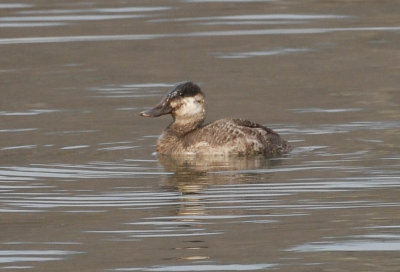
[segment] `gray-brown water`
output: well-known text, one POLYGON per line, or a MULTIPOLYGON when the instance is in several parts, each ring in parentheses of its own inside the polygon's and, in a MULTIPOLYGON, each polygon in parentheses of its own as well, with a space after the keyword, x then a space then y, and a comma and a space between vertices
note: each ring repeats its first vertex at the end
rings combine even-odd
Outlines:
POLYGON ((1 0, 0 8, 0 271, 400 271, 400 7, 396 1, 239 1, 235 0, 73 1, 48 0, 14 1, 1 0), (157 137, 170 120, 166 117, 155 119, 139 118, 139 112, 156 104, 173 83, 188 79, 198 82, 207 96, 209 121, 228 116, 246 118, 273 128, 290 141, 294 148, 292 152, 279 158, 176 160, 158 157, 153 154, 157 137))

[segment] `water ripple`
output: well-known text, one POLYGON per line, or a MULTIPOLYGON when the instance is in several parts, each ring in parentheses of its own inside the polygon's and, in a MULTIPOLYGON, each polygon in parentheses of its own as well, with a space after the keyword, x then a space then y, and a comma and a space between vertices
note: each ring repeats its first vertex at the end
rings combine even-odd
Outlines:
POLYGON ((37 128, 21 128, 17 129, 1 129, 0 132, 10 133, 21 132, 34 131, 39 129, 37 128))
POLYGON ((340 19, 347 18, 350 16, 335 15, 313 14, 308 14, 310 15, 304 14, 248 14, 244 15, 219 16, 207 17, 192 17, 184 18, 164 19, 160 19, 150 21, 152 22, 161 22, 172 21, 176 22, 207 21, 218 20, 216 21, 235 20, 241 21, 256 20, 310 20, 333 19, 340 19))
POLYGON ((62 260, 69 255, 80 254, 84 252, 73 251, 55 250, 0 250, 0 263, 4 263, 27 262, 38 262, 51 261, 62 260))
POLYGON ((301 245, 293 247, 286 251, 305 252, 324 252, 347 251, 367 252, 370 251, 400 251, 400 236, 398 233, 386 234, 376 234, 358 235, 354 235, 349 237, 345 237, 345 240, 339 240, 336 238, 329 238, 333 241, 327 241, 315 242, 301 245))
POLYGON ((0 3, 0 9, 15 9, 26 8, 30 8, 34 6, 30 4, 20 3, 0 3))
POLYGON ((51 14, 80 13, 118 13, 141 12, 146 12, 163 11, 171 9, 171 7, 161 6, 156 6, 152 7, 131 7, 109 8, 104 8, 82 9, 63 9, 41 10, 37 10, 21 11, 18 13, 23 14, 51 14))
POLYGON ((78 145, 74 146, 66 146, 59 149, 66 150, 73 150, 78 149, 87 148, 90 146, 88 145, 78 145))
POLYGON ((325 134, 346 133, 361 130, 383 130, 396 128, 400 128, 400 121, 383 121, 379 122, 373 121, 358 121, 356 122, 345 123, 339 124, 321 124, 315 128, 298 127, 296 126, 279 129, 284 134, 305 134, 318 135, 325 134))
POLYGON ((37 115, 51 113, 59 112, 62 110, 52 109, 35 109, 37 110, 32 110, 24 112, 14 112, 4 111, 0 111, 0 116, 24 116, 37 115))
POLYGON ((288 35, 311 34, 316 34, 340 32, 353 32, 376 31, 400 31, 400 26, 389 27, 379 26, 374 26, 372 27, 354 27, 332 28, 309 28, 275 29, 236 30, 224 31, 211 31, 180 33, 147 34, 108 35, 95 35, 73 36, 36 37, 14 38, 4 38, 0 39, 0 45, 21 44, 57 43, 82 42, 93 42, 116 41, 124 41, 147 40, 166 38, 172 38, 203 37, 239 36, 251 36, 258 35, 256 36, 269 35, 288 35))
POLYGON ((163 271, 167 272, 168 271, 172 272, 185 271, 246 271, 261 270, 268 269, 276 265, 270 264, 212 264, 194 264, 192 265, 184 265, 162 266, 143 267, 125 268, 120 268, 112 269, 112 271, 147 271, 152 272, 163 271))
POLYGON ((142 18, 147 16, 145 15, 72 15, 68 16, 67 14, 62 16, 16 16, 4 17, 0 17, 0 22, 35 22, 40 21, 38 22, 59 21, 93 21, 106 20, 125 19, 142 18))
POLYGON ((301 48, 284 48, 282 49, 271 50, 261 51, 243 52, 224 54, 217 54, 217 58, 227 59, 248 58, 264 56, 268 56, 283 55, 297 53, 311 52, 312 50, 311 49, 301 48))
POLYGON ((67 178, 82 179, 93 178, 130 177, 140 175, 167 175, 170 173, 149 171, 139 171, 144 169, 133 166, 129 166, 122 168, 119 166, 119 170, 112 166, 104 166, 103 168, 92 165, 73 166, 60 164, 58 167, 17 167, 19 166, 12 167, 0 167, 0 176, 16 178, 67 178))
POLYGON ((182 0, 180 1, 191 3, 209 3, 207 2, 215 3, 213 2, 217 3, 219 2, 226 3, 231 2, 240 3, 257 2, 271 2, 280 1, 278 0, 182 0))
POLYGON ((5 28, 17 28, 36 27, 50 27, 63 26, 67 25, 67 23, 59 22, 43 22, 31 23, 33 22, 25 23, 15 22, 13 23, 0 23, 0 27, 5 28))
POLYGON ((362 111, 362 108, 340 108, 332 109, 314 108, 305 108, 303 109, 292 109, 292 111, 299 113, 336 113, 349 112, 362 111))
POLYGON ((162 95, 163 89, 172 87, 175 84, 171 83, 144 83, 140 84, 131 84, 113 85, 100 87, 96 87, 89 89, 98 93, 95 97, 120 98, 134 98, 141 97, 158 96, 162 95))

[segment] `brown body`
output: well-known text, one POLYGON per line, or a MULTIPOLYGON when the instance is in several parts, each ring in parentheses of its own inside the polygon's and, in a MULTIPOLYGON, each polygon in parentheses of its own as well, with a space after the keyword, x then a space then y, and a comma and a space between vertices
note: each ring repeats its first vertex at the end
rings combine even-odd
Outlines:
POLYGON ((141 116, 150 117, 155 117, 166 114, 171 114, 173 118, 173 122, 164 130, 159 139, 157 145, 157 152, 166 155, 256 155, 261 154, 266 156, 270 156, 284 153, 290 150, 288 143, 272 130, 261 125, 246 120, 238 119, 222 119, 206 125, 202 125, 205 119, 204 95, 198 86, 190 82, 186 82, 177 86, 167 94, 157 106, 147 111, 141 112, 141 116))
POLYGON ((163 132, 158 141, 157 146, 157 153, 173 155, 179 154, 220 155, 229 155, 233 154, 242 155, 251 155, 262 154, 268 156, 278 155, 286 152, 290 150, 288 143, 272 130, 260 125, 246 120, 238 119, 221 119, 210 124, 198 127, 184 134, 178 133, 171 125, 163 132))

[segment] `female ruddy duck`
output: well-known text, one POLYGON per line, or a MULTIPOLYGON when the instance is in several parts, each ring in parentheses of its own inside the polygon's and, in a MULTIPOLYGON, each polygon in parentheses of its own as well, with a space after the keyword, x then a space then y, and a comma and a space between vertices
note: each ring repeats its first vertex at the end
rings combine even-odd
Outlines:
POLYGON ((157 152, 161 154, 170 155, 187 155, 191 154, 200 155, 255 155, 260 154, 269 156, 281 154, 290 150, 289 144, 271 129, 250 121, 239 119, 221 119, 209 124, 204 125, 205 115, 205 96, 200 87, 191 82, 185 82, 178 85, 174 88, 152 109, 141 112, 140 115, 146 117, 156 117, 167 114, 172 114, 173 121, 162 133, 157 142, 157 152))

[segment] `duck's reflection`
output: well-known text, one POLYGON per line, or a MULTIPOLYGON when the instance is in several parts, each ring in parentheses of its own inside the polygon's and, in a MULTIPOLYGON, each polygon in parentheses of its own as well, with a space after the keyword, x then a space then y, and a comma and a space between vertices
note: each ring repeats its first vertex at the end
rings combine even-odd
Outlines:
POLYGON ((165 176, 162 182, 161 186, 169 190, 179 192, 181 196, 176 207, 175 215, 173 220, 180 221, 180 226, 186 228, 190 235, 183 239, 178 247, 173 248, 177 253, 176 259, 188 261, 213 259, 214 256, 208 255, 210 243, 209 238, 216 239, 222 232, 219 225, 224 223, 227 215, 235 216, 230 209, 217 210, 212 208, 215 204, 220 205, 221 201, 225 202, 226 195, 219 194, 206 189, 212 186, 264 182, 270 178, 271 174, 267 174, 256 171, 259 169, 265 169, 279 164, 283 161, 275 158, 269 159, 261 156, 248 158, 244 157, 222 157, 211 156, 207 157, 203 156, 192 157, 188 156, 180 157, 159 156, 159 161, 166 171, 174 173, 171 175, 165 176))
POLYGON ((281 164, 283 160, 276 158, 267 158, 263 156, 243 157, 221 156, 183 156, 177 157, 163 156, 159 156, 158 160, 165 170, 174 174, 166 177, 162 182, 162 187, 168 187, 176 190, 183 194, 199 193, 209 186, 214 185, 252 183, 269 179, 270 175, 266 175, 265 173, 257 172, 258 169, 264 169, 281 164))

